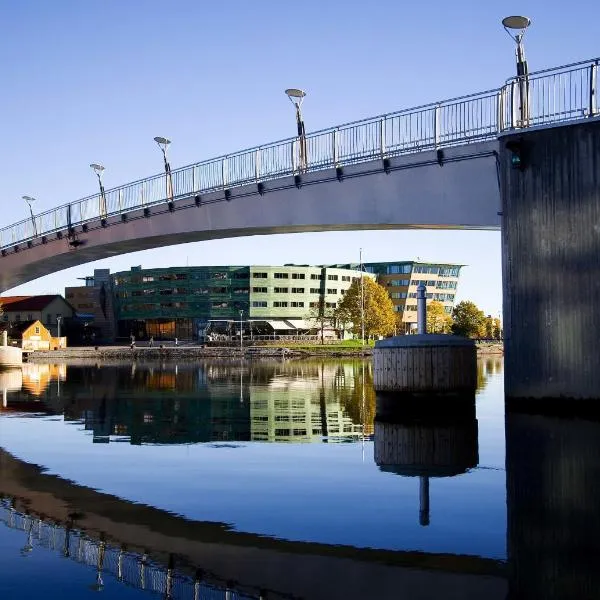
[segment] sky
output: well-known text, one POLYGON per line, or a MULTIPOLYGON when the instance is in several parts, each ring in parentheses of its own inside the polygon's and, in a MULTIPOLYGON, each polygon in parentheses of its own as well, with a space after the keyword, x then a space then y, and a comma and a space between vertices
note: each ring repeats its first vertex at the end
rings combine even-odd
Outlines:
MULTIPOLYGON (((215 2, 192 0, 85 1, 79 0, 0 0, 0 51, 2 146, 0 165, 1 227, 28 217, 23 195, 35 196, 37 213, 96 192, 97 181, 88 165, 95 161, 105 165, 104 183, 109 188, 162 171, 162 157, 152 138, 158 135, 171 138, 170 161, 173 168, 295 135, 295 115, 283 89, 297 86, 307 91, 303 111, 307 132, 421 104, 499 87, 514 71, 514 46, 499 22, 508 14, 525 14, 533 20, 524 42, 531 71, 591 58, 599 54, 600 3, 576 0, 568 4, 544 1, 496 2, 431 0, 427 2, 311 0, 296 2, 269 0, 215 2)), ((339 232, 247 237, 180 245, 119 256, 55 273, 10 290, 7 294, 61 293, 95 268, 110 268, 113 272, 140 265, 146 268, 191 265, 315 263, 357 262, 362 247, 365 262, 411 260, 465 264, 456 300, 473 300, 486 314, 499 314, 502 302, 500 232, 436 231, 339 232)))

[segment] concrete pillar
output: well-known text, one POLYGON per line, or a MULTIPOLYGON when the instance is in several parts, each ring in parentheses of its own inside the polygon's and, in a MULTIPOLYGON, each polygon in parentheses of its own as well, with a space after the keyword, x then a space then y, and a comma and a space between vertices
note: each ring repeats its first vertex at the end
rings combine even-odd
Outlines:
POLYGON ((2 332, 2 346, 6 347, 7 345, 8 347, 8 335, 6 330, 2 332))
POLYGON ((598 302, 600 285, 600 120, 588 120, 580 123, 536 130, 526 130, 500 139, 499 153, 502 199, 502 233, 505 341, 505 392, 508 400, 555 400, 564 407, 564 399, 600 399, 600 370, 598 366, 597 347, 600 336, 600 313, 598 302))

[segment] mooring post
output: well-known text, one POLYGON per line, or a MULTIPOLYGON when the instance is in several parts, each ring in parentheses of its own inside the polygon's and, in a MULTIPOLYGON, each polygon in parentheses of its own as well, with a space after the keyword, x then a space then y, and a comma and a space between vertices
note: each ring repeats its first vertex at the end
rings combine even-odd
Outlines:
POLYGON ((427 310, 426 305, 426 286, 421 283, 417 288, 417 330, 418 334, 426 334, 427 332, 426 314, 427 310))
POLYGON ((420 504, 419 521, 421 526, 428 526, 430 523, 429 491, 429 476, 420 476, 420 504))
POLYGON ((6 330, 2 332, 2 346, 6 347, 8 344, 8 337, 7 332, 6 330))

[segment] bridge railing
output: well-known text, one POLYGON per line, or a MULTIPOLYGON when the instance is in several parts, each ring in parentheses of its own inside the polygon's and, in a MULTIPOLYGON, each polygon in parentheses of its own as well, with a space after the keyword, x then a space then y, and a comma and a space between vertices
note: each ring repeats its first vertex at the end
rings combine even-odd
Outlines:
MULTIPOLYGON (((88 536, 80 530, 45 521, 38 516, 20 513, 14 509, 10 500, 3 498, 0 502, 0 523, 11 529, 23 532, 23 547, 20 552, 25 555, 34 551, 36 546, 60 553, 63 558, 71 560, 94 569, 97 589, 101 590, 103 579, 107 574, 123 584, 157 594, 168 600, 197 600, 211 598, 215 600, 260 600, 261 592, 243 592, 225 585, 221 586, 195 579, 171 567, 163 566, 145 556, 88 536)), ((275 594, 279 599, 284 597, 279 594, 275 594)))
MULTIPOLYGON (((598 115, 600 111, 597 76, 599 60, 596 59, 530 74, 527 78, 514 78, 498 89, 396 112, 312 133, 306 136, 304 144, 296 137, 172 170, 173 199, 229 190, 235 187, 330 168, 493 138, 502 132, 598 115)), ((32 243, 43 236, 99 221, 103 217, 116 215, 165 203, 170 197, 165 174, 159 174, 106 191, 106 211, 98 193, 50 210, 0 230, 0 249, 6 254, 6 249, 27 242, 32 243)))

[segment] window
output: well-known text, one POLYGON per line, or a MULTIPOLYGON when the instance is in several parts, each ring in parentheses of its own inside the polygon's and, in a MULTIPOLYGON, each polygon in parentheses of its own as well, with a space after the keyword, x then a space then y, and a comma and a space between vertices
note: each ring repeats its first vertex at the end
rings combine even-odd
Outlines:
POLYGON ((304 302, 300 301, 300 302, 295 301, 297 302, 292 301, 291 303, 291 307, 298 308, 303 308, 304 306, 304 302))
POLYGON ((319 306, 319 302, 310 302, 309 305, 310 308, 318 308, 319 306))
POLYGON ((407 274, 411 272, 411 265, 409 264, 405 264, 403 265, 388 265, 386 271, 387 269, 387 274, 407 274))
POLYGON ((274 293, 287 293, 289 292, 289 288, 285 287, 275 287, 274 289, 274 293))
POLYGON ((329 288, 327 290, 327 294, 333 295, 337 295, 338 291, 337 289, 329 288))
POLYGON ((249 279, 249 274, 246 272, 236 272, 234 275, 234 279, 242 280, 246 280, 249 279))
POLYGON ((253 293, 267 293, 268 289, 267 287, 253 287, 252 289, 253 293))
POLYGON ((228 273, 226 272, 213 272, 212 274, 211 272, 211 277, 214 279, 222 280, 224 279, 228 279, 228 273))
MULTIPOLYGON (((19 322, 21 321, 21 315, 19 314, 17 314, 15 318, 16 321, 19 322)), ((47 322, 51 322, 51 318, 49 314, 48 319, 50 320, 47 322)))
POLYGON ((175 277, 176 280, 187 280, 188 278, 187 274, 179 273, 180 274, 176 274, 175 277))
POLYGON ((218 302, 218 301, 212 303, 212 308, 217 309, 229 308, 227 307, 229 306, 227 302, 218 302))
POLYGON ((313 294, 320 294, 320 288, 310 288, 310 293, 313 294))
POLYGON ((433 280, 428 280, 426 284, 428 286, 435 286, 436 282, 433 280))
POLYGON ((30 312, 30 314, 28 314, 28 318, 27 319, 28 321, 32 321, 33 320, 33 316, 30 312))
POLYGON ((407 279, 402 279, 398 280, 390 280, 389 283, 390 286, 408 286, 409 284, 409 280, 407 279))
POLYGON ((253 278, 262 279, 260 278, 264 279, 267 278, 267 273, 259 272, 254 272, 253 274, 253 278))
POLYGON ((213 287, 212 289, 212 293, 215 294, 227 294, 228 292, 228 288, 226 287, 213 287))
POLYGON ((327 279, 331 281, 337 281, 338 279, 338 275, 330 275, 332 274, 328 275, 327 279))
POLYGON ((279 272, 275 272, 277 273, 274 273, 274 278, 279 279, 288 279, 288 273, 279 272))
POLYGON ((35 334, 38 335, 40 334, 40 328, 41 327, 37 326, 35 328, 35 334))
POLYGON ((287 308, 288 306, 288 302, 286 301, 274 301, 273 303, 273 307, 276 308, 287 308))
POLYGON ((304 280, 305 278, 305 274, 303 273, 292 273, 292 279, 300 279, 304 280))
POLYGON ((404 299, 407 297, 407 293, 405 292, 393 292, 389 294, 392 299, 404 299))
POLYGON ((305 288, 295 288, 293 287, 291 291, 292 291, 292 293, 300 294, 304 294, 305 290, 305 288))
POLYGON ((343 274, 342 279, 342 281, 349 282, 351 281, 351 277, 349 276, 344 276, 343 274))
POLYGON ((252 303, 252 307, 257 308, 266 308, 267 306, 267 301, 253 301, 252 303))
POLYGON ((337 306, 335 302, 327 302, 326 304, 325 302, 325 307, 328 308, 336 308, 336 306, 337 306))
POLYGON ((313 274, 315 273, 311 274, 311 280, 321 280, 323 279, 322 274, 313 274))
POLYGON ((149 282, 154 282, 154 276, 150 276, 148 275, 142 277, 142 282, 146 283, 149 282))

